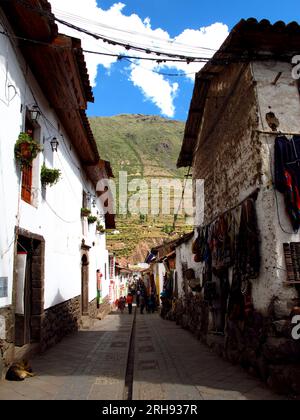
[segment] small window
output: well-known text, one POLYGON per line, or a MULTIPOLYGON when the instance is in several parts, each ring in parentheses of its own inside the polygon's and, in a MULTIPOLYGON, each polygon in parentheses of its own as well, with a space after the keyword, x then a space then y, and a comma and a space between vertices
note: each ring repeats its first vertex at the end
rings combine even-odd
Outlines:
POLYGON ((85 208, 91 209, 91 204, 90 193, 85 193, 87 192, 83 191, 82 200, 82 207, 85 208))
POLYGON ((8 278, 6 277, 0 277, 0 298, 7 298, 8 296, 8 278))
POLYGON ((23 200, 29 204, 31 204, 32 190, 32 166, 30 165, 23 165, 22 172, 22 191, 21 195, 22 199, 23 200))
POLYGON ((289 243, 284 243, 283 246, 284 253, 286 265, 287 275, 287 281, 292 282, 300 282, 300 242, 293 242, 289 243))

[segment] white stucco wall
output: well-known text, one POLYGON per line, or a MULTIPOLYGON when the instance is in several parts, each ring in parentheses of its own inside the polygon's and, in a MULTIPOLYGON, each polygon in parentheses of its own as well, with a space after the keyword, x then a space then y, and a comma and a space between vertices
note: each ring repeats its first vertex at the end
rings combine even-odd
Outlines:
POLYGON ((183 296, 183 283, 184 279, 183 270, 183 265, 186 264, 187 268, 193 269, 195 273, 195 277, 201 279, 202 272, 203 268, 203 263, 196 263, 194 260, 194 256, 192 253, 192 244, 195 238, 191 238, 190 240, 180 245, 176 248, 176 267, 178 283, 178 288, 179 296, 183 296))
MULTIPOLYGON (((0 35, 0 114, 1 118, 0 131, 0 215, 1 219, 0 242, 0 277, 8 277, 9 290, 8 297, 0 299, 0 307, 11 304, 12 296, 14 249, 13 242, 15 225, 45 238, 45 309, 81 294, 81 242, 83 237, 87 245, 91 246, 89 261, 89 300, 96 298, 96 270, 100 269, 104 274, 104 264, 108 264, 108 254, 106 250, 105 235, 96 234, 94 229, 85 237, 83 236, 80 212, 82 205, 82 193, 83 189, 95 195, 95 190, 91 183, 85 178, 83 169, 67 135, 59 123, 58 119, 40 90, 29 69, 25 75, 26 66, 22 57, 7 37, 0 35), (14 146, 19 134, 24 128, 25 111, 26 105, 37 103, 44 116, 39 119, 40 131, 40 142, 44 147, 44 151, 40 153, 35 163, 38 176, 44 160, 46 166, 60 169, 62 173, 61 179, 55 186, 46 188, 46 200, 42 196, 39 178, 36 182, 37 188, 35 206, 30 205, 19 199, 20 195, 20 171, 14 160, 14 146), (54 136, 58 138, 59 144, 58 152, 51 152, 50 141, 54 136), (64 142, 60 135, 64 136, 64 142)), ((108 294, 109 278, 103 284, 103 298, 108 294)), ((101 213, 103 209, 99 207, 92 210, 101 213)), ((3 29, 0 16, 0 29, 3 29)))
MULTIPOLYGON (((282 312, 288 315, 291 309, 286 302, 298 296, 294 287, 288 287, 283 284, 287 280, 283 246, 283 242, 300 242, 300 233, 294 234, 285 210, 284 198, 282 194, 272 188, 272 180, 274 180, 274 145, 277 134, 270 135, 260 133, 260 140, 262 144, 263 174, 263 185, 257 201, 257 207, 259 226, 261 233, 261 250, 262 262, 261 273, 258 279, 253 282, 253 298, 257 309, 265 312, 272 296, 276 296, 280 299, 282 312), (278 202, 277 207, 276 198, 278 202)), ((269 62, 267 63, 253 63, 252 68, 254 80, 257 84, 257 95, 259 107, 259 130, 271 132, 265 117, 268 112, 274 112, 280 123, 278 130, 283 133, 300 133, 300 99, 296 81, 291 78, 292 66, 288 63, 269 62), (273 82, 280 71, 282 73, 275 85, 273 82)))
POLYGON ((164 283, 164 277, 166 273, 166 271, 165 267, 163 263, 159 263, 157 264, 156 265, 158 270, 159 282, 159 296, 161 292, 162 292, 164 283))

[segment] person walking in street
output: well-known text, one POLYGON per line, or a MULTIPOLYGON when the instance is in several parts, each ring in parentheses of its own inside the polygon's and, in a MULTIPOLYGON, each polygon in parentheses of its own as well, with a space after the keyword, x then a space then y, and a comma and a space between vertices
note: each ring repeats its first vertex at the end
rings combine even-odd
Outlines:
POLYGON ((128 293, 126 301, 127 301, 128 309, 128 313, 130 314, 132 313, 132 309, 133 297, 131 293, 128 293))
POLYGON ((124 295, 124 297, 121 296, 119 299, 118 307, 121 313, 125 312, 124 311, 126 299, 124 295))
POLYGON ((140 305, 140 297, 141 293, 139 289, 138 289, 136 293, 136 302, 138 309, 140 305))
POLYGON ((154 313, 155 309, 155 295, 152 293, 151 293, 148 299, 148 303, 147 312, 150 313, 154 313))
POLYGON ((142 315, 145 307, 145 297, 142 293, 140 296, 140 312, 142 315))

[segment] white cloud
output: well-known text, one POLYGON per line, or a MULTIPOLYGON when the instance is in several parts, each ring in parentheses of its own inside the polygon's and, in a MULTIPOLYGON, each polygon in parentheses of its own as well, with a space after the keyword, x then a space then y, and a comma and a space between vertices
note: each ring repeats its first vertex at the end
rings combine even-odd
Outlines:
POLYGON ((145 78, 145 69, 138 65, 133 64, 131 67, 131 72, 130 79, 134 85, 140 88, 144 95, 146 99, 150 100, 160 109, 162 114, 169 117, 173 117, 175 113, 175 108, 173 102, 179 87, 178 83, 171 83, 163 78, 163 76, 149 71, 145 78), (148 81, 145 84, 145 79, 148 81))
MULTIPOLYGON (((126 15, 122 13, 126 4, 119 2, 115 3, 109 10, 104 10, 97 6, 96 0, 50 0, 54 14, 59 18, 95 33, 101 34, 108 38, 127 42, 132 44, 172 53, 179 53, 185 56, 212 57, 213 51, 199 47, 218 49, 228 34, 228 27, 222 23, 218 23, 198 29, 186 29, 173 40, 171 38, 167 31, 161 28, 152 29, 150 16, 143 20, 136 14, 126 15)), ((160 110, 162 114, 171 117, 175 115, 174 99, 180 88, 179 84, 160 74, 152 73, 153 69, 168 73, 181 71, 186 73, 186 77, 193 82, 195 74, 203 67, 203 63, 164 63, 159 65, 155 62, 136 60, 128 68, 130 72, 129 80, 144 94, 146 100, 151 100, 160 110)), ((60 32, 82 39, 82 49, 120 55, 124 54, 134 56, 149 57, 149 55, 126 49, 120 46, 114 46, 95 39, 89 36, 59 24, 60 32)), ((108 72, 112 65, 117 61, 117 57, 89 54, 85 54, 86 61, 92 86, 96 85, 98 66, 102 65, 108 72)))

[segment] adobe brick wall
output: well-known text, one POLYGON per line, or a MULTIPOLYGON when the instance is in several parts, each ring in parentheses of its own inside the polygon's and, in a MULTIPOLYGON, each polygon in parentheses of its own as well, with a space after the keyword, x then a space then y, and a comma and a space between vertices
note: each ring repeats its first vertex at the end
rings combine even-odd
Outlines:
POLYGON ((204 112, 203 125, 199 142, 198 148, 195 152, 193 167, 193 179, 204 179, 205 201, 204 206, 204 224, 209 223, 214 218, 239 202, 241 192, 251 192, 260 185, 262 173, 261 143, 258 135, 253 135, 253 130, 258 129, 258 114, 254 83, 250 66, 245 69, 240 65, 229 65, 219 76, 214 77, 210 89, 204 112))

